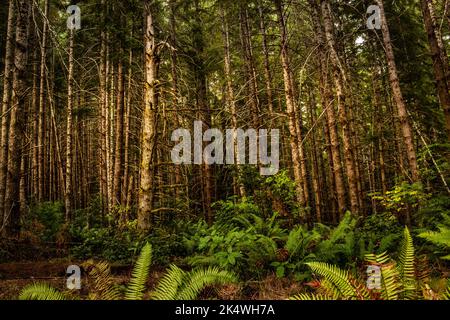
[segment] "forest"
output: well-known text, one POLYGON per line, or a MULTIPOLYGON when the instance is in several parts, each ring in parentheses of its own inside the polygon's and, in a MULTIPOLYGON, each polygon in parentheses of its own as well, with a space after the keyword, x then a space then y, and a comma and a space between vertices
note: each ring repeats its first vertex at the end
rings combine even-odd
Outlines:
POLYGON ((450 300, 450 0, 46 0, 0 0, 0 300, 433 300, 450 300))

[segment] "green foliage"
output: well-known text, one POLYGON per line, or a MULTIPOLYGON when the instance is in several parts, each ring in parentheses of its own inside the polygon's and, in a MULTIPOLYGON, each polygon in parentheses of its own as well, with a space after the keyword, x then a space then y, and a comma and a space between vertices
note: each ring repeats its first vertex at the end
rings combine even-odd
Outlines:
POLYGON ((173 265, 170 268, 168 273, 163 278, 151 296, 153 300, 192 300, 198 297, 198 296, 204 288, 210 285, 218 284, 222 285, 237 282, 237 278, 234 274, 227 271, 221 271, 213 266, 206 269, 197 269, 190 272, 185 272, 179 268, 173 265))
POLYGON ((294 181, 290 177, 290 173, 286 170, 281 170, 278 174, 266 178, 265 182, 265 186, 266 186, 270 195, 273 199, 271 200, 281 202, 285 208, 291 215, 296 216, 300 213, 301 208, 298 206, 298 202, 296 200, 296 186, 294 181))
POLYGON ((66 300, 66 296, 55 289, 46 284, 35 283, 27 287, 20 292, 19 300, 54 300, 52 301, 61 300, 66 300))
POLYGON ((446 225, 441 225, 437 228, 439 228, 439 232, 429 231, 422 233, 418 236, 434 244, 436 247, 441 249, 445 255, 441 257, 441 259, 448 260, 450 260, 450 227, 446 225))
POLYGON ((278 215, 275 214, 268 218, 262 218, 260 209, 248 198, 236 203, 229 201, 221 202, 216 205, 218 219, 210 228, 203 222, 196 223, 197 231, 193 233, 185 233, 182 239, 189 254, 195 254, 187 259, 188 263, 194 266, 216 266, 226 269, 236 269, 238 273, 250 276, 261 276, 266 272, 269 264, 275 260, 279 243, 283 242, 287 233, 279 224, 278 215))
POLYGON ((92 228, 84 227, 82 228, 72 228, 72 236, 74 242, 79 242, 80 244, 71 248, 71 252, 76 258, 81 259, 89 258, 102 259, 109 261, 117 261, 126 262, 131 261, 132 257, 141 245, 142 240, 135 230, 131 229, 127 229, 117 230, 113 228, 92 228))
POLYGON ((110 267, 108 263, 104 262, 95 263, 94 261, 90 260, 83 265, 87 271, 89 276, 94 282, 94 290, 91 294, 90 298, 94 300, 119 300, 121 295, 117 287, 115 286, 114 281, 111 275, 110 267))
POLYGON ((403 238, 400 247, 398 261, 398 269, 399 273, 405 292, 405 296, 412 298, 414 297, 414 292, 416 291, 415 268, 415 261, 413 240, 411 236, 408 228, 404 228, 403 238))
POLYGON ((330 282, 335 290, 335 294, 345 299, 350 299, 356 297, 356 291, 351 282, 350 283, 349 273, 340 269, 337 267, 326 263, 318 262, 312 262, 307 264, 315 274, 317 274, 321 276, 330 282))
POLYGON ((46 202, 35 206, 31 209, 30 213, 32 225, 25 224, 24 228, 31 231, 34 235, 38 235, 42 241, 55 241, 58 233, 62 228, 65 221, 64 207, 63 203, 59 202, 46 202), (38 228, 40 224, 43 228, 38 228))
MULTIPOLYGON (((196 298, 205 287, 212 285, 221 285, 237 282, 237 278, 233 273, 212 267, 204 269, 195 269, 189 272, 184 271, 172 264, 169 270, 159 283, 155 291, 150 295, 152 299, 159 300, 191 300, 196 298)), ((88 272, 89 277, 94 280, 94 290, 90 293, 88 298, 95 300, 117 300, 122 298, 122 294, 114 282, 110 270, 109 264, 105 262, 95 263, 92 261, 87 261, 84 265, 88 272)), ((140 300, 144 299, 150 266, 152 261, 152 247, 148 242, 142 249, 132 272, 131 278, 125 292, 124 298, 127 300, 140 300)), ((20 295, 20 300, 64 300, 68 298, 65 295, 45 284, 34 284, 23 289, 20 295)))
POLYGON ((369 253, 382 253, 387 251, 392 252, 397 249, 396 247, 402 235, 402 227, 395 215, 387 212, 388 213, 377 213, 364 218, 361 225, 358 228, 356 235, 356 242, 358 254, 357 254, 359 258, 364 258, 365 255, 369 253))
POLYGON ((125 294, 125 298, 128 300, 141 300, 143 297, 150 267, 152 259, 152 247, 148 242, 143 248, 132 273, 130 281, 125 294))
POLYGON ((335 266, 321 262, 306 263, 314 273, 322 277, 317 286, 320 291, 318 295, 305 294, 294 297, 294 299, 306 300, 323 298, 342 299, 346 300, 351 299, 363 300, 372 299, 397 300, 403 300, 416 299, 420 297, 427 298, 425 291, 430 291, 429 286, 416 276, 413 240, 408 229, 405 228, 399 251, 399 259, 398 263, 392 260, 387 253, 377 254, 368 254, 365 259, 369 264, 379 266, 381 270, 381 290, 370 290, 366 289, 364 282, 357 281, 348 271, 344 271, 335 266), (429 289, 420 291, 425 288, 429 289))
POLYGON ((394 187, 394 189, 389 191, 383 196, 378 195, 374 194, 372 199, 379 200, 381 204, 384 208, 390 212, 398 213, 411 208, 416 208, 422 203, 429 198, 429 195, 424 192, 423 185, 419 183, 410 184, 406 182, 404 182, 394 187))

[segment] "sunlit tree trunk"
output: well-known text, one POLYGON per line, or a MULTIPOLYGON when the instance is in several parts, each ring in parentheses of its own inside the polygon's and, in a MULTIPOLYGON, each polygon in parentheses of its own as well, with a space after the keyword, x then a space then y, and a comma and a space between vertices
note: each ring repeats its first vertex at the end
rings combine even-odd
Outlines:
POLYGON ((67 113, 66 136, 66 158, 65 187, 65 205, 66 221, 70 221, 72 219, 73 205, 73 188, 72 181, 73 151, 73 88, 74 66, 74 31, 70 29, 69 40, 69 56, 68 71, 67 106, 67 113))
POLYGON ((159 51, 155 37, 155 30, 152 9, 152 1, 147 0, 145 3, 145 14, 146 14, 144 34, 145 54, 145 73, 144 104, 142 130, 141 176, 140 181, 138 211, 138 226, 141 231, 149 230, 150 226, 150 217, 153 208, 155 168, 154 164, 156 149, 157 130, 158 88, 159 51))

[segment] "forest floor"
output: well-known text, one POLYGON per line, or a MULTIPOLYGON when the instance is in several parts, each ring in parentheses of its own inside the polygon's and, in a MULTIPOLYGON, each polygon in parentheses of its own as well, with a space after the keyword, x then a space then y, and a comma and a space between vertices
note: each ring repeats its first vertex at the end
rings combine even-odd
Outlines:
MULTIPOLYGON (((51 261, 31 262, 21 262, 0 264, 0 300, 12 300, 17 299, 22 289, 31 284, 39 282, 45 283, 60 291, 65 291, 66 279, 66 268, 73 264, 77 265, 82 264, 66 259, 56 259, 51 261)), ((301 291, 301 285, 297 282, 291 279, 279 279, 275 275, 271 275, 260 281, 252 281, 240 286, 232 285, 219 288, 206 288, 199 299, 244 300, 285 300, 301 291)), ((112 265, 111 268, 113 276, 113 280, 119 285, 126 285, 130 277, 131 266, 116 265, 112 265)), ((154 268, 150 275, 148 284, 148 288, 152 289, 164 274, 164 268, 154 268)), ((86 299, 92 288, 92 284, 83 277, 82 282, 82 290, 77 294, 86 299)))

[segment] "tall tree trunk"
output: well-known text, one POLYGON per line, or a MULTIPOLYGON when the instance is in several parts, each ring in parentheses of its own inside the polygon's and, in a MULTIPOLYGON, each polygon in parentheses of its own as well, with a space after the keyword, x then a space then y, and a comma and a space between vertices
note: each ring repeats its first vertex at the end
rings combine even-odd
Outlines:
POLYGON ((40 47, 41 51, 40 68, 39 102, 38 131, 38 146, 37 150, 38 156, 37 170, 38 176, 38 191, 37 198, 39 202, 43 201, 43 194, 45 175, 45 149, 46 119, 45 96, 46 67, 47 41, 48 21, 47 19, 49 11, 49 4, 48 0, 44 0, 44 13, 45 17, 43 20, 42 41, 40 47))
POLYGON ((123 135, 124 121, 124 89, 123 68, 123 64, 120 60, 118 64, 117 79, 117 95, 115 125, 115 144, 114 179, 114 195, 115 199, 114 201, 115 205, 119 205, 121 201, 121 189, 123 174, 123 166, 122 162, 123 158, 123 141, 124 133, 123 135))
MULTIPOLYGON (((174 119, 174 125, 179 129, 180 125, 178 110, 179 106, 179 99, 178 76, 178 57, 176 47, 177 49, 177 33, 176 26, 177 28, 176 17, 176 0, 169 0, 170 10, 170 36, 172 48, 171 53, 171 60, 172 92, 173 97, 172 99, 175 112, 174 119)), ((174 188, 175 197, 179 198, 178 197, 182 189, 180 186, 182 183, 182 179, 181 166, 177 165, 175 168, 175 184, 178 186, 174 188)))
MULTIPOLYGON (((237 159, 240 159, 239 148, 237 148, 237 140, 236 129, 238 129, 238 125, 236 105, 233 86, 232 80, 231 67, 231 58, 230 49, 229 30, 228 23, 225 11, 222 7, 221 9, 222 23, 222 28, 224 47, 224 68, 226 83, 226 98, 227 106, 231 115, 231 120, 233 129, 235 129, 233 138, 234 140, 234 147, 235 163, 237 164, 237 159)), ((245 188, 242 179, 242 171, 239 165, 237 165, 237 176, 236 183, 238 187, 240 197, 241 196, 245 196, 246 194, 245 188)))
POLYGON ((127 93, 125 114, 124 119, 124 151, 123 149, 124 157, 124 165, 123 170, 124 170, 122 186, 122 205, 126 205, 128 192, 128 187, 130 172, 129 168, 130 164, 129 158, 130 140, 130 129, 131 109, 132 93, 131 91, 132 77, 133 52, 131 48, 129 51, 128 76, 127 93))
POLYGON ((427 32, 431 55, 433 62, 433 66, 437 90, 441 106, 444 111, 445 116, 446 128, 448 140, 450 140, 450 86, 448 59, 445 61, 443 60, 447 57, 444 46, 439 44, 440 38, 440 32, 438 38, 437 30, 438 26, 436 26, 431 10, 432 2, 429 0, 421 0, 423 17, 425 26, 427 32))
POLYGON ((272 83, 272 75, 270 67, 269 52, 267 40, 265 20, 265 16, 262 4, 258 1, 258 7, 260 23, 260 31, 262 38, 262 47, 264 62, 264 73, 266 88, 267 101, 270 118, 272 122, 272 120, 274 109, 273 100, 274 102, 272 83))
POLYGON ((144 41, 145 45, 145 76, 144 103, 142 133, 141 173, 139 194, 138 215, 138 226, 141 231, 149 230, 150 226, 150 217, 153 207, 155 166, 154 165, 156 147, 157 131, 156 125, 157 121, 158 97, 158 72, 160 60, 159 55, 159 49, 156 43, 154 22, 152 12, 152 1, 147 0, 145 3, 145 12, 146 16, 144 41))
POLYGON ((331 11, 328 1, 322 1, 321 6, 324 25, 326 42, 330 53, 330 58, 333 69, 333 76, 339 109, 339 120, 342 131, 344 151, 344 157, 348 181, 351 210, 353 214, 359 214, 360 209, 359 205, 356 167, 354 150, 352 145, 351 124, 349 120, 346 91, 347 81, 346 75, 336 50, 335 42, 333 32, 333 24, 331 16, 331 11))
MULTIPOLYGON (((319 167, 317 151, 316 130, 312 133, 312 142, 311 146, 312 162, 312 182, 313 186, 315 207, 316 221, 322 224, 322 211, 321 207, 322 201, 322 192, 320 180, 319 167)), ((314 90, 310 89, 309 111, 310 115, 311 126, 317 125, 316 102, 314 95, 314 90)))
POLYGON ((286 24, 282 4, 280 0, 275 0, 280 27, 281 41, 281 62, 283 70, 283 74, 287 111, 286 111, 289 121, 290 145, 291 149, 291 153, 294 171, 294 177, 296 184, 296 196, 300 206, 304 208, 306 205, 304 193, 304 185, 305 181, 302 181, 302 174, 298 142, 302 140, 298 136, 298 132, 296 126, 297 119, 295 110, 297 106, 295 102, 293 83, 291 78, 292 74, 290 68, 288 49, 286 24))
POLYGON ((65 207, 66 221, 70 221, 72 219, 73 203, 73 192, 72 177, 73 155, 73 87, 74 65, 74 30, 70 30, 69 41, 69 52, 68 77, 67 100, 67 115, 66 138, 66 161, 65 184, 65 207))
POLYGON ((320 13, 316 0, 309 0, 312 10, 312 17, 315 28, 316 40, 318 47, 318 63, 320 66, 321 103, 326 115, 327 125, 330 141, 330 155, 331 157, 330 166, 333 172, 333 179, 335 183, 335 188, 338 206, 339 215, 342 217, 347 209, 346 200, 346 192, 342 168, 342 163, 340 149, 339 137, 337 127, 337 119, 329 81, 329 77, 327 68, 326 41, 321 22, 320 21, 320 13))
POLYGON ((20 229, 20 172, 22 149, 22 144, 24 140, 25 120, 24 118, 26 109, 25 99, 26 87, 26 81, 25 77, 27 62, 28 40, 28 31, 27 29, 31 4, 28 0, 16 0, 17 5, 16 10, 17 15, 16 20, 16 30, 15 41, 14 64, 12 84, 11 107, 9 133, 8 158, 8 166, 6 183, 5 204, 6 231, 9 236, 18 236, 20 229))
POLYGON ((249 101, 251 113, 252 122, 252 127, 255 129, 259 129, 260 125, 259 114, 259 104, 256 71, 255 67, 251 41, 251 36, 248 24, 247 9, 245 5, 241 5, 239 14, 240 16, 241 38, 242 47, 244 52, 244 57, 247 76, 247 80, 249 91, 249 101))
POLYGON ((401 89, 396 65, 395 58, 384 8, 383 1, 381 0, 376 0, 377 5, 380 7, 381 22, 381 26, 386 56, 389 72, 390 83, 399 118, 403 139, 406 149, 408 159, 409 167, 413 182, 419 181, 419 174, 416 154, 413 137, 412 129, 408 118, 408 114, 405 102, 404 101, 401 89))
POLYGON ((5 63, 3 83, 3 90, 1 114, 0 151, 0 233, 5 223, 4 224, 5 204, 6 180, 7 174, 8 152, 8 130, 10 115, 10 110, 11 106, 10 102, 11 96, 11 86, 14 57, 14 52, 15 8, 14 9, 15 0, 9 0, 9 4, 7 28, 5 55, 5 63))
MULTIPOLYGON (((107 102, 106 93, 107 79, 106 56, 106 33, 102 27, 101 36, 100 56, 99 75, 99 101, 100 121, 98 128, 100 153, 99 156, 99 168, 100 184, 102 208, 103 213, 107 211, 109 207, 108 190, 108 171, 107 160, 108 156, 107 147, 107 102)), ((106 13, 102 12, 102 20, 105 20, 106 13)), ((102 0, 102 7, 104 8, 105 4, 102 0)))

